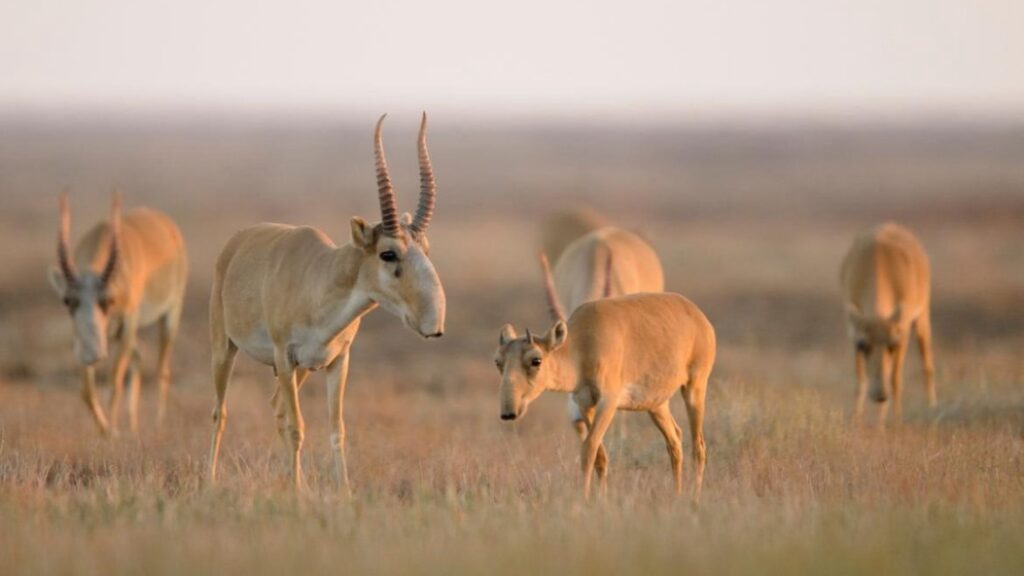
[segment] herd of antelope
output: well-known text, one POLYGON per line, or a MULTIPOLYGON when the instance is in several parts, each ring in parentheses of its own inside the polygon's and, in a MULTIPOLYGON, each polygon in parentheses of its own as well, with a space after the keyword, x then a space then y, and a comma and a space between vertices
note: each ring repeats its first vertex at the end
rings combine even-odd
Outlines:
MULTIPOLYGON (((339 247, 323 231, 307 226, 259 223, 231 236, 218 258, 210 298, 212 377, 216 396, 208 475, 213 483, 227 417, 226 392, 238 350, 274 370, 277 386, 272 399, 279 434, 290 455, 294 487, 302 488, 301 452, 305 431, 298 395, 310 372, 325 369, 335 470, 339 490, 350 493, 346 462, 343 405, 351 347, 363 317, 380 305, 424 338, 441 337, 445 322, 445 292, 431 259, 427 233, 434 211, 436 186, 426 140, 427 118, 423 115, 418 140, 420 191, 416 214, 400 216, 382 144, 383 115, 375 125, 374 148, 381 222, 372 224, 359 217, 351 218, 351 242, 339 247)), ((706 458, 703 425, 707 387, 717 351, 713 325, 695 304, 679 294, 664 291, 663 269, 656 251, 639 235, 613 226, 592 212, 557 215, 545 232, 540 260, 552 323, 543 334, 519 333, 508 323, 501 329, 494 361, 500 376, 499 399, 501 420, 523 418, 531 402, 546 390, 568 393, 569 414, 582 443, 583 493, 589 497, 595 470, 603 493, 607 486, 609 462, 603 439, 618 410, 647 412, 665 439, 677 494, 683 491, 683 434, 668 405, 678 389, 686 406, 696 470, 692 496, 699 500, 706 458)), ((82 396, 102 435, 116 435, 125 381, 129 382, 128 411, 130 431, 137 432, 141 370, 136 346, 138 329, 156 323, 160 330, 157 425, 164 417, 171 372, 171 355, 182 312, 188 265, 182 234, 169 216, 145 207, 122 213, 120 195, 115 192, 109 219, 90 228, 72 251, 70 244, 70 209, 66 192, 60 196, 57 265, 50 268, 49 280, 71 315, 76 360, 81 367, 82 396), (115 342, 109 374, 110 396, 107 412, 96 396, 95 369, 109 354, 109 339, 115 342)), ((929 404, 936 406, 930 322, 930 269, 925 251, 911 232, 891 222, 857 236, 842 262, 840 277, 849 334, 853 342, 857 385, 854 419, 861 420, 867 393, 880 405, 878 422, 886 422, 890 397, 895 417, 900 418, 903 364, 912 332, 922 353, 929 404)))

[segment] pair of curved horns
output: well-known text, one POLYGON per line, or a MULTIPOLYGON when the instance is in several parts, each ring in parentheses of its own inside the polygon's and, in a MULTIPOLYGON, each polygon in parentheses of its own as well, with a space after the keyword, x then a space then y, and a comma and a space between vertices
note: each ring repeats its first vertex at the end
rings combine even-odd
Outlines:
MULTIPOLYGON (((69 284, 77 283, 78 277, 77 270, 70 257, 70 212, 67 189, 59 197, 59 217, 58 260, 60 268, 69 284)), ((121 197, 119 191, 113 192, 111 211, 109 219, 110 237, 107 259, 100 274, 100 278, 103 285, 108 284, 117 268, 119 257, 119 244, 121 221, 121 197)))
MULTIPOLYGON (((418 140, 418 152, 420 179, 420 195, 417 209, 409 229, 416 235, 426 232, 433 215, 436 193, 436 184, 426 142, 427 118, 425 111, 422 116, 418 140)), ((382 136, 382 123, 388 114, 383 114, 376 124, 374 150, 377 182, 383 229, 388 236, 395 237, 399 236, 399 225, 396 199, 384 152, 382 136)))

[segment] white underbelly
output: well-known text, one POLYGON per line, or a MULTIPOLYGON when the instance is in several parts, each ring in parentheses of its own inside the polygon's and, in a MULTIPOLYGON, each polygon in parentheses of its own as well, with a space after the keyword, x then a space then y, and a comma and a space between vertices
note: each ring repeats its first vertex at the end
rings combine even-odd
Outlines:
POLYGON ((331 340, 324 344, 321 338, 317 337, 310 333, 299 331, 298 336, 290 346, 292 358, 296 365, 311 370, 319 370, 333 362, 340 352, 341 346, 337 338, 331 340))
POLYGON ((240 338, 230 336, 232 341, 242 351, 259 362, 270 365, 274 365, 275 349, 269 334, 265 328, 261 327, 250 334, 240 338))
POLYGON ((653 387, 645 385, 641 383, 631 383, 624 386, 619 396, 618 403, 618 409, 622 410, 639 411, 644 411, 651 410, 660 406, 670 399, 673 390, 652 390, 653 387))

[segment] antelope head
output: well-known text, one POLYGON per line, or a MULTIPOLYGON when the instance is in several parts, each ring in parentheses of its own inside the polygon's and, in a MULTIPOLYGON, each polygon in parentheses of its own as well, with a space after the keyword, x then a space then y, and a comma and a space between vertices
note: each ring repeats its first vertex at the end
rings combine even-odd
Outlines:
POLYGON ((59 230, 57 251, 58 265, 49 267, 50 283, 68 310, 72 318, 76 356, 82 365, 93 365, 107 356, 107 332, 110 313, 115 304, 116 297, 111 282, 119 269, 120 249, 121 203, 119 194, 115 192, 106 232, 108 239, 102 266, 98 270, 88 269, 78 270, 70 254, 69 240, 70 234, 70 215, 67 194, 63 192, 59 201, 59 230))
POLYGON ((503 327, 499 337, 499 344, 495 357, 495 364, 501 376, 500 393, 500 416, 502 420, 515 420, 525 414, 529 404, 545 390, 557 387, 558 370, 551 355, 564 345, 568 336, 568 327, 556 293, 547 258, 542 252, 539 258, 544 272, 548 306, 554 323, 543 336, 536 337, 527 329, 524 336, 518 337, 513 325, 507 324, 503 327))
POLYGON ((405 325, 427 339, 443 335, 445 315, 445 293, 433 264, 429 257, 429 244, 426 233, 434 211, 436 187, 426 141, 427 120, 425 112, 422 118, 418 141, 418 150, 421 191, 415 216, 405 215, 399 220, 396 199, 384 153, 381 128, 386 114, 379 119, 375 133, 375 149, 377 184, 382 221, 374 226, 356 216, 351 222, 353 243, 364 251, 357 282, 358 287, 386 310, 402 319, 405 325))
POLYGON ((893 370, 897 349, 903 339, 903 328, 901 322, 901 310, 898 306, 888 318, 865 315, 853 305, 848 305, 847 312, 850 322, 852 336, 855 343, 857 353, 867 365, 871 386, 871 397, 878 402, 885 402, 891 393, 893 370))
POLYGON ((568 334, 568 328, 564 320, 557 320, 547 333, 539 337, 535 336, 527 329, 524 336, 518 337, 513 327, 507 323, 503 328, 499 337, 499 346, 495 356, 495 364, 501 376, 499 396, 500 400, 500 416, 502 420, 514 420, 525 415, 529 404, 547 389, 556 388, 557 370, 552 354, 565 344, 568 334))

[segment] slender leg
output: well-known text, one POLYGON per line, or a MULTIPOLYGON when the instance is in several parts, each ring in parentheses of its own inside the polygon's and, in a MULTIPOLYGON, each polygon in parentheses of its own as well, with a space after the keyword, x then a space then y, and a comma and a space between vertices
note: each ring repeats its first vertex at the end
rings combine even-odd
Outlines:
MULTIPOLYGON (((573 395, 569 393, 568 400, 568 411, 574 427, 581 441, 585 441, 594 417, 595 407, 590 405, 585 412, 581 409, 573 395)), ((603 443, 599 447, 595 463, 595 469, 603 491, 607 489, 608 464, 609 461, 606 449, 603 443)))
POLYGON ((603 399, 597 403, 593 422, 586 439, 583 443, 581 461, 584 478, 584 498, 589 500, 590 494, 591 482, 597 456, 605 434, 614 418, 616 410, 615 402, 608 399, 603 399))
POLYGON ((681 430, 675 420, 669 408, 668 402, 649 412, 651 418, 663 435, 670 458, 677 496, 682 494, 683 480, 683 456, 681 434, 681 430))
POLYGON ((213 349, 212 369, 216 395, 216 403, 212 415, 214 429, 211 443, 209 469, 209 479, 211 483, 216 482, 217 467, 222 438, 226 423, 227 414, 226 405, 226 391, 231 375, 235 358, 238 350, 235 344, 225 337, 214 342, 213 349))
POLYGON ((133 314, 125 314, 122 324, 119 347, 110 372, 111 394, 109 411, 110 415, 110 429, 112 434, 117 434, 120 414, 120 407, 123 394, 124 383, 130 361, 136 345, 137 325, 137 317, 133 314))
POLYGON ((327 376, 327 395, 329 418, 334 429, 329 436, 334 455, 335 477, 338 488, 346 496, 351 497, 351 490, 347 468, 345 442, 346 435, 344 422, 343 407, 349 364, 349 349, 347 345, 336 360, 329 366, 327 376))
POLYGON ((710 368, 697 373, 692 376, 690 382, 683 391, 683 397, 687 410, 693 444, 693 455, 696 466, 695 479, 693 498, 694 503, 699 502, 702 488, 702 484, 706 461, 706 448, 703 433, 703 424, 707 383, 710 375, 710 368))
POLYGON ((109 425, 98 398, 96 394, 95 379, 95 368, 92 366, 83 367, 82 375, 83 379, 82 398, 89 409, 102 435, 107 436, 109 432, 109 425))
POLYGON ((919 349, 922 357, 922 362, 924 371, 926 391, 928 396, 929 407, 934 408, 937 406, 937 397, 934 379, 934 363, 932 341, 932 335, 930 323, 930 312, 926 311, 915 323, 915 333, 919 349))
POLYGON ((855 353, 855 365, 857 384, 856 400, 854 414, 854 423, 859 424, 862 422, 865 403, 869 384, 867 375, 866 366, 867 360, 863 351, 857 350, 855 353))
MULTIPOLYGON (((290 455, 291 451, 291 442, 288 430, 288 404, 280 387, 276 387, 273 395, 271 399, 271 403, 275 411, 275 415, 279 436, 284 444, 286 452, 290 455)), ((296 381, 299 392, 310 374, 309 370, 301 368, 296 370, 296 381)))
POLYGON ((138 413, 139 405, 141 381, 141 356, 138 350, 134 350, 132 354, 128 375, 129 387, 129 400, 128 404, 129 424, 132 434, 137 435, 139 431, 138 413))
POLYGON ((301 450, 304 437, 304 424, 299 403, 297 374, 295 368, 288 359, 285 351, 278 346, 275 355, 275 362, 277 373, 279 393, 285 402, 288 421, 287 429, 292 453, 292 474, 295 490, 302 490, 303 480, 301 468, 301 450))
MULTIPOLYGON (((602 494, 606 494, 608 482, 609 464, 609 459, 606 448, 602 442, 598 448, 597 454, 595 459, 594 468, 597 475, 602 494)), ((585 412, 579 412, 580 417, 572 423, 580 438, 581 442, 585 442, 593 423, 596 410, 596 406, 590 406, 585 412)))
POLYGON ((878 404, 878 421, 877 425, 880 430, 885 430, 886 422, 892 402, 886 401, 878 404))
POLYGON ((160 328, 160 344, 158 366, 158 392, 157 427, 162 428, 166 413, 167 398, 171 379, 171 360, 172 352, 177 335, 180 320, 181 310, 180 305, 179 307, 165 315, 159 324, 160 328))
POLYGON ((893 370, 891 379, 892 383, 893 407, 893 415, 897 423, 902 421, 902 385, 904 364, 909 343, 909 338, 904 338, 897 347, 894 353, 892 369, 893 370))

